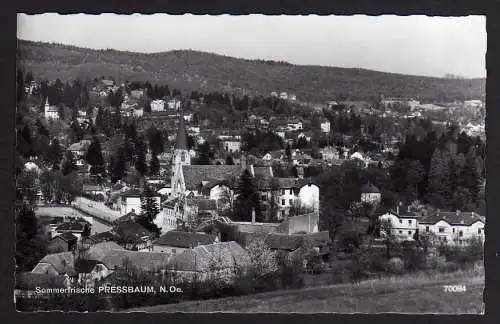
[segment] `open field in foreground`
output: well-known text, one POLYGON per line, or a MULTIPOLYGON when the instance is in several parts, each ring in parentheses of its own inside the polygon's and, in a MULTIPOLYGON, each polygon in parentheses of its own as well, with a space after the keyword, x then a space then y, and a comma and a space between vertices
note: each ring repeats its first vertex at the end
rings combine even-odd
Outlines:
POLYGON ((484 273, 480 268, 473 271, 461 271, 431 276, 424 274, 418 274, 364 281, 358 284, 344 284, 295 290, 277 291, 252 295, 211 300, 183 302, 178 304, 163 305, 131 310, 150 312, 242 312, 255 313, 259 312, 312 313, 330 312, 339 313, 386 313, 390 312, 405 313, 475 314, 480 314, 484 312, 483 303, 484 273), (466 292, 445 292, 443 285, 462 285, 466 285, 466 292))

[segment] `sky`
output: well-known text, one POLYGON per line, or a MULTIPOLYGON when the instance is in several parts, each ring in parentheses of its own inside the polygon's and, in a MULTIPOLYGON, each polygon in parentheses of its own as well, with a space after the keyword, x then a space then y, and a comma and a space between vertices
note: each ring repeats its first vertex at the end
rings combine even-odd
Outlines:
POLYGON ((441 77, 452 74, 469 78, 486 76, 486 18, 482 16, 450 17, 400 16, 391 15, 377 16, 356 15, 352 16, 277 16, 255 15, 240 16, 222 15, 217 16, 203 15, 169 15, 165 14, 145 15, 138 14, 130 15, 103 14, 99 15, 61 15, 49 13, 36 15, 18 14, 18 38, 26 40, 59 43, 97 49, 112 49, 148 53, 182 49, 190 49, 249 59, 279 60, 301 65, 314 65, 369 69, 386 72, 441 77))

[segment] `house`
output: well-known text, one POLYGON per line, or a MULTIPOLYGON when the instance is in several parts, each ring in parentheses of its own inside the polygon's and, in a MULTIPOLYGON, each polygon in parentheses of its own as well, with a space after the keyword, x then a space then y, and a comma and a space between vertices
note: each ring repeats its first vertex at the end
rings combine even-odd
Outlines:
POLYGON ((474 238, 478 238, 484 241, 485 235, 484 231, 485 221, 485 217, 479 215, 473 212, 464 212, 460 211, 452 212, 445 212, 438 210, 437 211, 420 219, 418 225, 419 233, 432 233, 437 237, 438 241, 445 244, 462 246, 467 244, 474 238))
POLYGON ((183 119, 187 122, 189 123, 192 122, 193 116, 194 118, 194 113, 189 111, 184 111, 183 114, 183 119))
POLYGON ((78 142, 73 144, 68 147, 68 151, 70 151, 76 159, 79 159, 84 158, 91 143, 91 141, 89 140, 82 140, 78 142))
POLYGON ((389 212, 380 216, 379 219, 382 221, 390 223, 390 227, 395 238, 399 241, 413 241, 418 230, 418 221, 420 217, 415 213, 411 212, 403 213, 397 213, 389 212))
POLYGON ((112 231, 117 237, 117 242, 127 250, 140 251, 150 251, 152 248, 152 242, 154 238, 154 234, 149 231, 132 219, 128 219, 130 220, 125 220, 118 223, 113 227, 112 231))
POLYGON ((178 254, 179 254, 188 249, 190 249, 200 245, 206 245, 211 244, 215 242, 215 237, 204 233, 179 231, 174 230, 167 232, 154 241, 153 242, 153 252, 162 252, 167 253, 172 256, 178 254))
POLYGON ((296 95, 294 94, 289 94, 288 99, 291 101, 296 101, 297 99, 296 95))
POLYGON ((77 220, 79 221, 71 221, 63 223, 56 227, 54 237, 65 233, 70 233, 74 235, 79 241, 82 236, 82 234, 87 230, 90 234, 90 229, 91 225, 87 222, 82 220, 77 220))
POLYGON ((168 108, 174 110, 180 110, 181 108, 181 100, 177 99, 178 98, 174 98, 170 100, 167 103, 168 108))
POLYGON ((59 235, 56 236, 52 238, 47 247, 47 251, 51 252, 52 253, 65 252, 74 250, 76 248, 78 239, 75 235, 70 232, 64 232, 63 234, 59 235))
POLYGON ((324 161, 331 161, 340 159, 340 156, 339 151, 336 147, 328 146, 321 149, 320 148, 320 153, 324 161))
POLYGON ((157 252, 131 251, 127 250, 112 250, 102 259, 101 263, 105 266, 108 271, 115 271, 124 269, 128 266, 132 266, 143 272, 155 274, 161 273, 165 269, 167 268, 169 257, 167 253, 157 252))
POLYGON ((330 122, 326 119, 322 120, 321 119, 320 125, 321 131, 324 133, 330 133, 330 122))
POLYGON ((92 288, 96 286, 99 282, 107 277, 115 271, 108 269, 105 265, 100 262, 96 260, 88 259, 77 259, 75 265, 75 271, 78 275, 76 282, 80 287, 87 288, 92 288))
POLYGON ((303 129, 303 125, 302 121, 295 119, 293 119, 288 121, 287 126, 288 131, 299 131, 303 129))
POLYGON ((48 99, 47 97, 46 102, 44 108, 44 115, 46 119, 58 120, 60 118, 59 113, 57 107, 49 105, 48 99))
POLYGON ((285 154, 284 150, 274 150, 276 151, 271 151, 265 154, 262 158, 263 161, 266 162, 271 162, 275 160, 282 160, 285 158, 285 154))
POLYGON ((130 95, 132 97, 136 99, 139 99, 144 96, 145 92, 143 89, 134 89, 136 90, 131 90, 130 95))
POLYGON ((144 114, 144 109, 141 107, 136 107, 133 109, 132 116, 137 117, 142 117, 144 114))
POLYGON ((70 277, 74 277, 76 274, 74 267, 75 256, 73 252, 62 252, 47 255, 39 261, 32 271, 32 273, 44 274, 48 274, 54 276, 63 275, 67 275, 70 277))
POLYGON ((305 141, 309 142, 311 141, 312 133, 312 132, 300 132, 297 136, 297 141, 301 139, 301 138, 307 140, 305 141))
POLYGON ((274 91, 270 93, 270 96, 273 97, 278 97, 278 93, 274 91))
POLYGON ((160 99, 155 100, 151 101, 150 106, 151 104, 151 111, 163 111, 165 106, 165 101, 160 99))
POLYGON ((228 242, 224 242, 198 246, 192 249, 188 249, 172 258, 168 263, 168 270, 173 276, 172 280, 183 281, 192 281, 195 277, 197 280, 204 281, 213 278, 221 279, 227 282, 232 282, 238 269, 243 271, 251 265, 250 255, 240 245, 233 241, 228 242))
POLYGON ((382 199, 380 190, 376 187, 370 182, 367 183, 361 187, 361 202, 364 202, 372 204, 380 204, 382 199))
MULTIPOLYGON (((124 192, 120 195, 121 201, 120 209, 120 213, 123 215, 127 214, 133 211, 139 212, 141 209, 141 201, 142 193, 139 189, 133 188, 124 192)), ((155 195, 153 198, 157 204, 160 207, 161 199, 160 195, 155 195)))
POLYGON ((98 185, 84 184, 82 190, 83 194, 85 194, 93 196, 99 195, 99 194, 104 196, 105 194, 103 187, 98 185))
POLYGON ((241 150, 242 143, 241 142, 241 137, 239 136, 227 136, 221 139, 220 138, 222 146, 226 152, 230 152, 231 153, 236 152, 240 152, 241 150))
POLYGON ((156 217, 154 222, 157 227, 161 229, 161 234, 169 231, 174 230, 178 227, 179 220, 184 220, 184 202, 178 197, 168 197, 167 200, 162 203, 160 213, 156 217))
POLYGON ((265 243, 273 250, 283 251, 291 254, 301 248, 312 249, 319 253, 323 254, 328 251, 327 247, 332 242, 328 231, 323 231, 314 233, 294 234, 272 233, 267 234, 264 239, 265 243))

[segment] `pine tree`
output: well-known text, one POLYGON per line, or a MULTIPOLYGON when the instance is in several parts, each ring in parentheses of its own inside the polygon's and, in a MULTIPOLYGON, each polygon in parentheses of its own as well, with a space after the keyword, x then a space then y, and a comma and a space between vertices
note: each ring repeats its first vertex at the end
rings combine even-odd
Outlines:
POLYGON ((145 144, 142 137, 138 137, 136 142, 135 149, 135 168, 140 175, 143 176, 145 175, 147 171, 146 158, 146 149, 145 144))
POLYGON ((234 165, 234 161, 231 155, 229 155, 226 157, 226 161, 225 164, 228 165, 234 165))
POLYGON ((159 235, 161 231, 156 225, 154 221, 159 212, 159 207, 157 203, 154 198, 154 192, 150 187, 146 186, 143 193, 143 197, 141 197, 141 214, 138 219, 138 223, 148 230, 157 235, 159 235))
POLYGON ((112 183, 116 183, 117 181, 122 179, 125 177, 126 173, 125 150, 124 148, 120 148, 117 153, 116 156, 113 157, 113 161, 111 173, 111 179, 112 183))
POLYGON ((236 202, 235 218, 240 220, 249 221, 251 220, 252 209, 255 209, 256 219, 260 221, 262 218, 261 204, 260 200, 260 196, 254 185, 252 176, 247 168, 241 176, 237 187, 236 194, 237 195, 236 202))
POLYGON ((153 154, 151 159, 149 169, 150 175, 155 176, 159 174, 160 166, 158 158, 155 154, 153 154))
POLYGON ((93 174, 99 174, 104 172, 105 170, 105 164, 104 159, 102 153, 101 146, 98 139, 95 136, 91 144, 88 149, 85 159, 90 166, 91 166, 90 173, 93 174))

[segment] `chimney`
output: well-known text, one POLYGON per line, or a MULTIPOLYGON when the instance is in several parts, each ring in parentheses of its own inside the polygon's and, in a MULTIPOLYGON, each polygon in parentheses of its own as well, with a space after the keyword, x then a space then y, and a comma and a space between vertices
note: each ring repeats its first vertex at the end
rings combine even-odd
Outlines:
POLYGON ((255 224, 256 223, 255 208, 252 208, 252 215, 251 213, 252 220, 252 224, 255 224))

